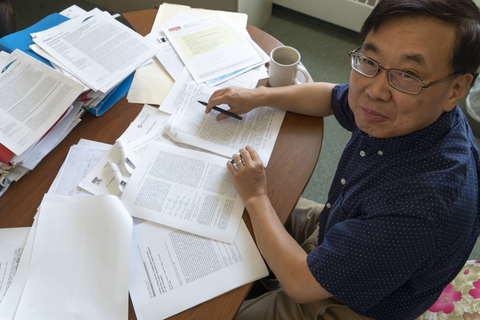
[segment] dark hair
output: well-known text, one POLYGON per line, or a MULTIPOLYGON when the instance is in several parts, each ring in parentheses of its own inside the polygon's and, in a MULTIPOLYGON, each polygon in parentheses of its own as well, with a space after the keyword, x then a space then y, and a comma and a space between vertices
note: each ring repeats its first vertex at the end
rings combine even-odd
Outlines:
POLYGON ((381 0, 375 7, 363 25, 359 35, 361 41, 363 42, 371 30, 376 31, 384 21, 399 16, 425 16, 437 18, 451 23, 456 26, 456 39, 452 51, 450 64, 454 74, 460 74, 471 73, 475 75, 477 70, 480 65, 480 12, 476 4, 471 0, 381 0))

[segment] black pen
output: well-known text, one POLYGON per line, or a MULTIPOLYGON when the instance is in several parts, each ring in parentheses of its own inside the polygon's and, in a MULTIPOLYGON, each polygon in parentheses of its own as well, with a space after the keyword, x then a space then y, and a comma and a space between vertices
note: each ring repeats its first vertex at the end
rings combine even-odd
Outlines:
MULTIPOLYGON (((213 109, 219 112, 230 116, 235 118, 239 120, 240 120, 244 119, 240 116, 229 111, 223 109, 216 106, 214 106, 213 109)), ((199 101, 197 101, 201 104, 205 106, 207 106, 208 103, 207 102, 199 101)))

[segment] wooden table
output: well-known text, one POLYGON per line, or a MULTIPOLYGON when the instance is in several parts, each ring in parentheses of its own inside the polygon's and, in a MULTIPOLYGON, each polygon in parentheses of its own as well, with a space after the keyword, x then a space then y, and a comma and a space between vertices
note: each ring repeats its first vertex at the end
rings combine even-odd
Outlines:
MULTIPOLYGON (((119 102, 98 118, 87 112, 82 118, 82 122, 49 154, 41 162, 34 170, 17 182, 13 183, 0 199, 0 228, 22 227, 31 226, 36 210, 59 170, 71 146, 77 143, 82 138, 113 144, 140 112, 143 104, 129 104, 124 96, 119 102)), ((323 119, 303 116, 288 112, 285 117, 267 169, 268 194, 274 208, 282 221, 285 222, 304 189, 314 169, 319 156, 323 137, 323 119)), ((169 319, 232 319, 252 285, 246 285, 174 316, 169 319)), ((156 8, 123 14, 140 34, 145 35, 150 32, 157 12, 156 8)), ((279 41, 249 24, 247 29, 253 39, 268 55, 274 47, 281 45, 279 41)), ((129 311, 129 320, 137 319, 130 300, 129 311)), ((244 214, 244 218, 250 226, 248 214, 244 214)), ((259 85, 266 85, 265 79, 259 85)))

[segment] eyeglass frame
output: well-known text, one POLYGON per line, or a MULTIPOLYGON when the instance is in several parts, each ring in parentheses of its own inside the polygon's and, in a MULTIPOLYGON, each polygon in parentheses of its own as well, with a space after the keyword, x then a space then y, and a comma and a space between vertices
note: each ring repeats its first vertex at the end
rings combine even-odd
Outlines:
POLYGON ((377 61, 358 52, 356 52, 362 48, 360 47, 353 51, 349 52, 350 62, 352 69, 356 71, 362 75, 372 79, 377 76, 381 68, 382 69, 388 72, 388 82, 390 86, 399 91, 405 93, 415 95, 420 94, 424 88, 428 88, 434 85, 453 78, 458 76, 461 74, 454 74, 445 78, 433 81, 425 85, 425 81, 417 76, 413 75, 401 70, 393 68, 388 69, 380 65, 377 61), (390 81, 391 76, 389 72, 393 70, 402 73, 406 74, 412 78, 416 79, 422 83, 422 85, 417 93, 409 92, 401 89, 397 87, 390 81), (377 70, 373 76, 365 74, 353 66, 353 55, 359 55, 365 58, 374 62, 377 66, 377 70))

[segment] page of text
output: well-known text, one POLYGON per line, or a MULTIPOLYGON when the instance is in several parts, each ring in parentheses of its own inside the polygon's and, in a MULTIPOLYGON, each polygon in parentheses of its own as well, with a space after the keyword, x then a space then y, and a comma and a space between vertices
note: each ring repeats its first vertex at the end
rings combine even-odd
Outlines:
POLYGON ((197 236, 186 232, 165 227, 149 222, 140 223, 134 227, 131 262, 130 281, 130 292, 135 311, 138 319, 164 319, 236 288, 266 276, 268 272, 261 256, 242 220, 237 238, 234 244, 228 244, 197 236))
POLYGON ((226 167, 226 160, 213 155, 156 142, 152 142, 144 153, 139 164, 130 179, 121 198, 123 203, 132 216, 151 221, 199 235, 228 243, 234 243, 244 208, 243 201, 237 192, 226 167))

